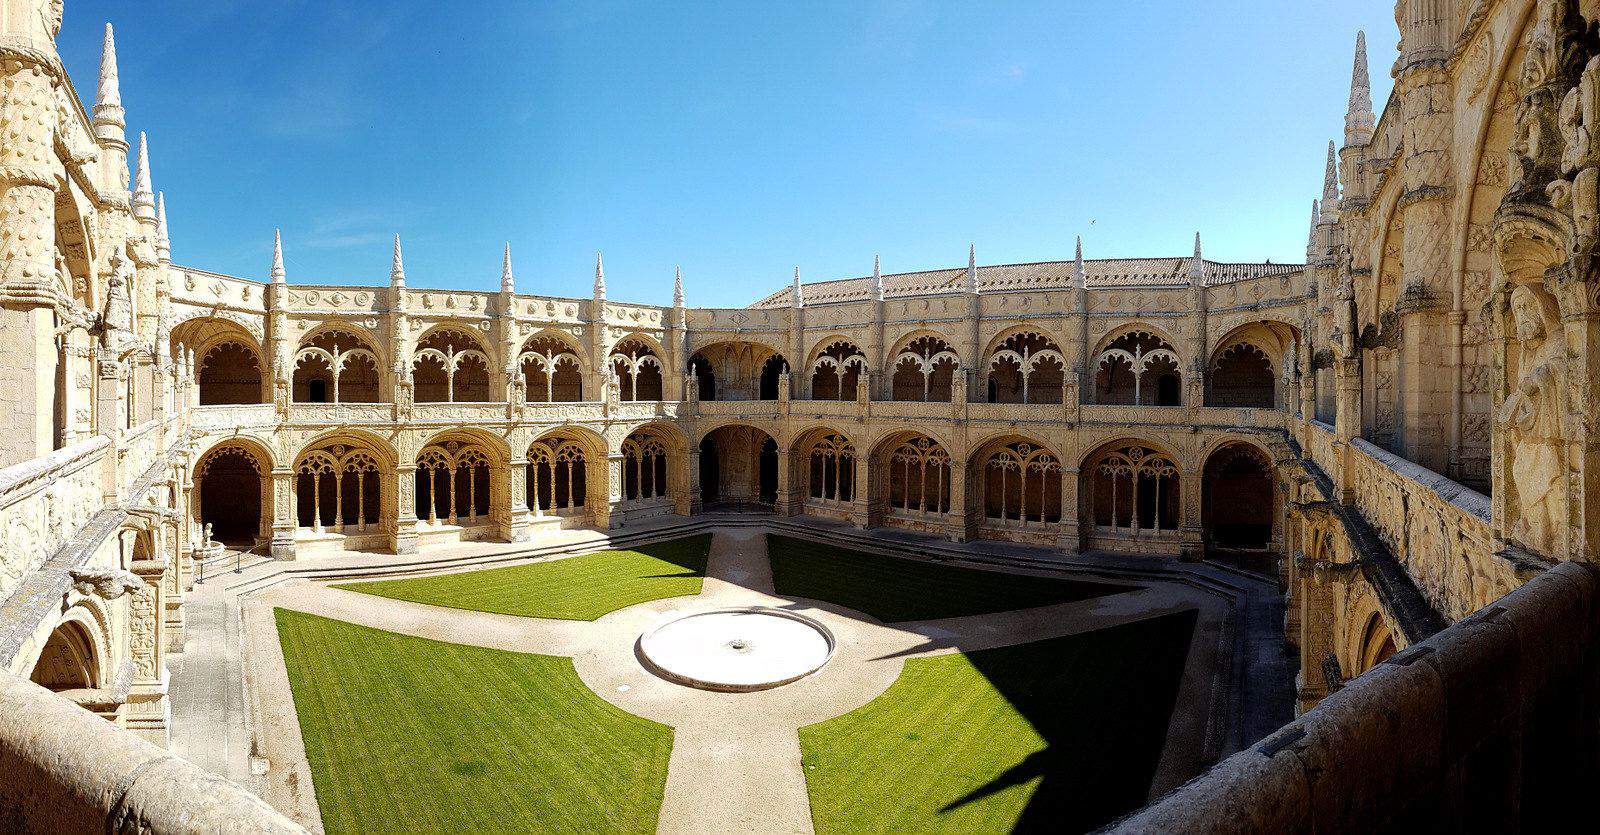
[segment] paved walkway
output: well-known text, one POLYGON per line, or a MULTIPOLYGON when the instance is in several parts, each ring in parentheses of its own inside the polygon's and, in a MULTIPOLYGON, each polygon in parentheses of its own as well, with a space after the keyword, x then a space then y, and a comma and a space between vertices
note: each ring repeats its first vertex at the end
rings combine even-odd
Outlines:
MULTIPOLYGON (((1201 611, 1156 782, 1157 794, 1196 774, 1206 765, 1206 744, 1226 682, 1226 598, 1182 583, 1154 582, 1129 592, 1034 609, 887 625, 828 602, 776 597, 762 529, 743 527, 715 530, 702 594, 641 603, 588 622, 495 615, 379 598, 304 580, 293 580, 248 597, 243 603, 245 704, 242 710, 215 692, 195 697, 221 707, 187 706, 184 724, 198 717, 213 730, 249 720, 258 764, 268 766, 253 784, 272 805, 315 829, 320 821, 271 611, 278 606, 403 634, 512 651, 571 657, 580 679, 603 699, 633 714, 672 726, 675 734, 659 827, 659 832, 812 831, 797 729, 854 710, 882 694, 898 677, 907 658, 1003 646, 1095 630, 1191 608, 1201 611), (657 624, 685 613, 734 606, 778 606, 822 621, 837 639, 833 658, 814 674, 780 688, 752 693, 717 693, 675 685, 646 671, 635 656, 636 637, 657 624)), ((190 757, 222 773, 238 773, 241 748, 232 741, 199 740, 190 757)), ((239 663, 238 650, 192 640, 185 664, 239 663)), ((193 635, 216 630, 209 621, 193 635)))

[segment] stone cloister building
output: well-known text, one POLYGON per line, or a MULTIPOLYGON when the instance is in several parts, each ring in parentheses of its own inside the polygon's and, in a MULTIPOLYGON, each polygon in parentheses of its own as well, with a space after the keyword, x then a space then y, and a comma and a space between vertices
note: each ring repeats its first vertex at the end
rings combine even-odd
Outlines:
MULTIPOLYGON (((1369 714, 1317 705, 1363 699, 1428 716, 1408 676, 1427 669, 1435 689, 1494 680, 1504 736, 1559 762, 1596 765, 1595 557, 1600 551, 1600 466, 1594 434, 1600 391, 1600 41, 1597 0, 1399 0, 1394 93, 1374 112, 1365 41, 1359 38, 1342 140, 1332 142, 1303 265, 1214 263, 1200 246, 1184 257, 1056 262, 964 267, 806 283, 803 278, 743 309, 688 308, 681 276, 667 308, 609 299, 600 259, 588 299, 518 293, 552 277, 514 271, 509 248, 497 290, 441 290, 409 285, 397 238, 386 285, 303 285, 285 273, 279 240, 261 276, 227 276, 177 264, 144 133, 133 149, 110 26, 92 106, 84 105, 56 55, 61 0, 0 0, 0 332, 8 348, 0 363, 0 666, 7 671, 0 739, 31 732, 24 716, 61 696, 160 746, 169 734, 168 654, 181 649, 195 567, 223 545, 295 561, 354 551, 410 554, 464 540, 533 541, 557 528, 622 529, 657 517, 718 511, 812 517, 859 530, 1017 543, 1043 559, 1088 558, 1100 552, 1265 567, 1283 584, 1285 644, 1300 657, 1297 733, 1332 740, 1320 755, 1337 759, 1369 714), (1572 729, 1559 747, 1524 729, 1552 720, 1572 729), (1448 667, 1466 645, 1477 667, 1448 667), (1528 615, 1566 619, 1534 630, 1528 615)), ((1321 817, 1371 825, 1377 804, 1475 789, 1462 745, 1440 745, 1431 779, 1343 784, 1340 768, 1228 761, 1143 817, 1144 824, 1201 829, 1253 780, 1325 781, 1323 791, 1378 799, 1321 817)), ((226 815, 271 815, 248 795, 220 790, 226 815)), ((51 786, 47 753, 0 754, 51 786)), ((1313 813, 1310 800, 1260 812, 1284 823, 1313 813)), ((134 758, 126 733, 106 731, 93 742, 134 758)), ((1524 781, 1506 777, 1493 790, 1520 798, 1524 781)))

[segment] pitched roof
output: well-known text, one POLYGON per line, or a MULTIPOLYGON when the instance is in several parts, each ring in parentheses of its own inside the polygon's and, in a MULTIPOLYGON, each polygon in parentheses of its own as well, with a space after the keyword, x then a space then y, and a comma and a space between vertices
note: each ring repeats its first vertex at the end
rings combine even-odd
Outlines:
MULTIPOLYGON (((1188 271, 1192 257, 1144 259, 1085 259, 1086 286, 1090 288, 1131 287, 1187 287, 1188 271)), ((980 293, 1034 290, 1066 289, 1072 285, 1073 260, 977 267, 980 293)), ((917 296, 960 292, 965 267, 882 275, 885 298, 917 296)), ((804 284, 804 303, 811 305, 869 300, 872 296, 871 276, 804 284)), ((1290 274, 1304 270, 1304 265, 1264 263, 1232 264, 1204 261, 1205 285, 1212 286, 1247 279, 1290 274)), ((756 309, 788 306, 793 288, 786 287, 750 305, 756 309)))

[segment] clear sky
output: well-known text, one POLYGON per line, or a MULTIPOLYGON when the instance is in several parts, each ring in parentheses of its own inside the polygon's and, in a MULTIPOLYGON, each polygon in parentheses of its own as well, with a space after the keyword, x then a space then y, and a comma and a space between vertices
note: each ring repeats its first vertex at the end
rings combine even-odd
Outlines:
POLYGON ((268 271, 273 227, 282 227, 290 282, 385 283, 391 235, 402 234, 410 286, 497 289, 502 242, 511 241, 520 292, 588 296, 596 250, 603 250, 612 298, 667 304, 674 264, 682 264, 690 305, 743 306, 784 285, 797 264, 807 281, 867 275, 878 252, 886 273, 963 265, 970 240, 983 264, 1068 259, 1080 233, 1089 258, 1187 255, 1199 229, 1212 260, 1302 261, 1311 199, 1319 195, 1327 140, 1341 137, 1356 29, 1367 28, 1377 109, 1387 97, 1396 39, 1391 0, 1147 0, 1143 2, 875 2, 573 3, 284 0, 68 0, 60 50, 87 105, 92 105, 103 21, 115 23, 130 139, 149 131, 156 187, 166 192, 176 262, 258 279, 268 271))

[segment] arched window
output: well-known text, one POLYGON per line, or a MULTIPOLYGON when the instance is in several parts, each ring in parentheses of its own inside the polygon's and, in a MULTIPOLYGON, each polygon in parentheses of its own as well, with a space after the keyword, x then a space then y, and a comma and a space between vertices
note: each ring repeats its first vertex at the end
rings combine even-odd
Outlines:
POLYGON ((557 515, 573 515, 586 504, 587 483, 586 472, 586 458, 583 448, 570 439, 557 436, 536 441, 530 448, 526 470, 527 488, 526 494, 530 509, 541 516, 547 511, 557 515))
POLYGON ((703 402, 714 402, 717 398, 717 386, 714 368, 707 358, 698 354, 689 361, 689 383, 693 388, 697 399, 703 402))
POLYGON ((619 383, 621 401, 661 401, 663 388, 662 364, 651 347, 639 339, 627 339, 617 345, 611 353, 609 363, 619 383))
POLYGON ((519 356, 519 366, 524 376, 525 402, 579 402, 583 400, 581 362, 577 354, 562 340, 549 336, 530 339, 519 356))
POLYGON ((781 355, 774 354, 762 364, 759 381, 758 400, 778 400, 782 375, 787 369, 787 363, 781 355))
POLYGON ((1276 406, 1276 381, 1271 361, 1259 347, 1249 343, 1236 343, 1220 353, 1213 365, 1207 383, 1207 395, 1206 406, 1272 408, 1276 406))
POLYGON ((1179 523, 1179 468, 1169 456, 1140 445, 1134 444, 1114 448, 1103 454, 1091 469, 1094 482, 1094 510, 1096 526, 1118 534, 1138 535, 1140 531, 1177 530, 1179 523))
POLYGON ((490 359, 476 339, 462 332, 446 329, 433 332, 420 343, 412 358, 413 401, 418 403, 441 402, 488 402, 493 399, 490 394, 490 359))
POLYGON ((1245 443, 1230 443, 1215 451, 1208 459, 1202 475, 1202 508, 1207 541, 1222 549, 1265 549, 1271 542, 1276 501, 1272 463, 1256 448, 1245 443))
POLYGON ((984 508, 986 518, 1004 525, 1010 524, 1022 527, 1060 522, 1061 518, 1061 466, 1059 460, 1049 452, 1027 441, 1008 443, 990 454, 984 464, 984 508))
POLYGON ((418 518, 436 526, 442 522, 455 526, 473 527, 488 519, 491 506, 490 457, 479 447, 452 440, 428 445, 418 454, 416 474, 416 514, 418 518))
POLYGON ((380 469, 377 460, 370 451, 342 443, 331 443, 302 455, 296 466, 298 526, 320 533, 330 530, 341 533, 363 532, 380 518, 380 469))
POLYGON ((951 459, 945 449, 937 442, 925 436, 915 436, 900 443, 891 452, 888 459, 890 512, 919 516, 948 513, 950 507, 950 487, 951 459))
POLYGON ((292 393, 295 402, 316 403, 367 403, 379 401, 379 363, 376 355, 360 337, 346 331, 324 330, 297 351, 292 393))
POLYGON ((266 468, 254 453, 237 443, 229 443, 209 451, 195 468, 194 482, 200 522, 212 526, 212 539, 222 543, 254 545, 262 532, 263 479, 266 475, 266 468))
POLYGON ((261 365, 256 350, 236 340, 212 345, 198 361, 197 383, 200 405, 249 404, 262 402, 263 396, 261 365))
POLYGON ((1181 379, 1178 356, 1169 344, 1159 336, 1143 331, 1125 333, 1113 341, 1096 358, 1096 403, 1118 405, 1182 406, 1181 379))
POLYGON ((855 449, 847 439, 837 434, 828 434, 817 440, 811 449, 808 490, 810 499, 826 503, 849 503, 855 499, 855 449))
POLYGON ((961 363, 959 357, 945 341, 933 336, 922 336, 910 342, 893 358, 892 398, 897 401, 924 402, 947 402, 953 399, 953 386, 961 363))
POLYGON ((636 501, 668 497, 667 449, 660 439, 642 431, 635 431, 624 442, 621 449, 623 455, 624 499, 636 501))
POLYGON ((992 403, 1043 404, 1059 404, 1062 398, 1066 366, 1064 357, 1054 342, 1039 333, 1026 332, 1016 334, 1005 340, 989 358, 988 401, 992 403))
POLYGON ((866 357, 854 344, 844 341, 837 341, 824 348, 813 361, 811 387, 811 395, 813 400, 852 400, 858 396, 857 387, 866 371, 866 357))
POLYGON ((82 624, 69 620, 58 626, 49 637, 30 675, 30 680, 54 692, 96 688, 100 686, 98 660, 94 641, 82 624))

